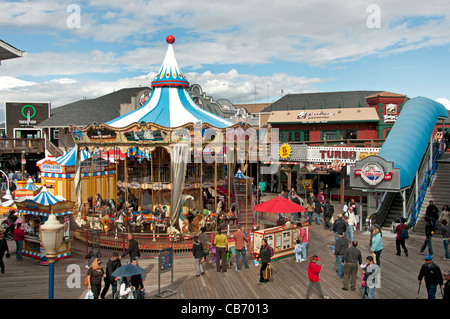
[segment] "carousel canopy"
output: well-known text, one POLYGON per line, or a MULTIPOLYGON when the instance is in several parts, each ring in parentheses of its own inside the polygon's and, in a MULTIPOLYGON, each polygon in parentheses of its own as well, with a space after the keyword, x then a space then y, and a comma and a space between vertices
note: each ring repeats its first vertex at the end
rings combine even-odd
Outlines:
POLYGON ((145 104, 136 110, 117 118, 106 123, 107 125, 119 128, 128 126, 133 123, 150 122, 166 127, 178 127, 188 123, 194 123, 198 122, 207 123, 218 128, 232 127, 233 123, 203 109, 193 101, 188 91, 189 83, 184 75, 178 66, 172 45, 176 39, 172 36, 168 36, 166 40, 168 44, 168 49, 163 63, 157 75, 152 83, 152 90, 151 95, 145 104))
POLYGON ((248 177, 246 176, 242 173, 240 169, 238 169, 238 170, 234 176, 235 177, 241 179, 245 179, 248 177))
POLYGON ((38 186, 34 184, 33 180, 30 177, 27 181, 27 183, 22 189, 26 190, 35 191, 39 189, 39 187, 38 186))
POLYGON ((47 205, 52 205, 60 201, 59 199, 49 193, 46 187, 44 186, 39 194, 34 197, 33 200, 34 201, 39 204, 49 206, 47 205))
MULTIPOLYGON (((74 166, 76 162, 76 149, 74 146, 69 152, 62 156, 57 158, 55 162, 63 166, 74 166)), ((81 161, 83 161, 91 157, 91 155, 88 151, 84 150, 80 151, 81 161)))

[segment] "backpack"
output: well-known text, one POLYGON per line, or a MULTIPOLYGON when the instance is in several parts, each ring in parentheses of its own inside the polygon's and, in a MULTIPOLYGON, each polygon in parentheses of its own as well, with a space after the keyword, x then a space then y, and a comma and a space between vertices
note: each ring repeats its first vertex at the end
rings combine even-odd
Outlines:
POLYGON ((400 234, 400 238, 403 239, 407 239, 409 238, 409 234, 407 229, 406 226, 403 226, 403 228, 400 234))
POLYGON ((272 247, 270 246, 268 246, 270 252, 270 256, 273 257, 274 255, 274 251, 272 247))

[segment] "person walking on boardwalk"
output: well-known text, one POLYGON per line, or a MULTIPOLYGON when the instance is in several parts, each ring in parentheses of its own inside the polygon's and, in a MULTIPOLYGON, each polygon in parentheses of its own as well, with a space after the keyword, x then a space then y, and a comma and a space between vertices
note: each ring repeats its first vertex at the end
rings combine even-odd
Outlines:
MULTIPOLYGON (((204 225, 201 229, 201 233, 198 235, 199 239, 200 242, 204 250, 205 250, 209 252, 210 250, 210 244, 208 241, 208 237, 206 233, 206 228, 204 225)), ((201 263, 204 262, 202 261, 207 262, 207 256, 203 255, 203 256, 200 261, 201 263)))
POLYGON ((444 256, 444 260, 450 260, 448 245, 450 230, 450 226, 445 218, 441 222, 442 225, 441 232, 443 240, 444 251, 445 255, 444 256))
POLYGON ((333 224, 333 231, 335 234, 335 242, 337 241, 338 237, 338 233, 340 233, 345 234, 348 226, 346 222, 342 219, 342 214, 338 214, 337 218, 333 224))
POLYGON ((248 243, 248 240, 244 232, 243 226, 241 226, 234 234, 235 246, 236 258, 236 262, 237 266, 236 271, 240 271, 241 269, 241 256, 245 264, 244 265, 245 269, 248 271, 249 267, 246 254, 246 243, 248 243))
POLYGON ((18 223, 16 226, 15 230, 14 228, 14 239, 16 243, 16 261, 22 261, 22 242, 26 234, 24 230, 21 227, 21 223, 18 223))
POLYGON ((375 299, 375 290, 377 286, 378 282, 378 275, 380 271, 380 267, 376 264, 375 264, 372 256, 367 256, 366 259, 367 267, 366 265, 365 284, 367 285, 367 289, 368 299, 375 299))
POLYGON ((3 273, 5 272, 5 268, 3 260, 3 258, 6 251, 6 256, 8 259, 10 255, 6 237, 4 235, 2 230, 0 230, 0 265, 1 273, 3 273))
POLYGON ((422 246, 419 253, 423 255, 426 248, 428 245, 428 251, 429 255, 433 256, 432 240, 434 233, 434 227, 429 217, 425 217, 424 219, 426 223, 425 228, 425 235, 426 237, 422 246))
POLYGON ((358 243, 355 239, 350 247, 348 247, 345 253, 342 261, 344 264, 344 269, 343 290, 347 290, 350 283, 350 288, 353 292, 356 288, 356 279, 358 271, 358 267, 362 264, 362 258, 361 251, 357 247, 358 243))
POLYGON ((224 234, 222 234, 222 231, 219 227, 217 230, 218 234, 216 235, 214 239, 214 243, 213 243, 216 248, 216 271, 218 272, 222 271, 223 272, 227 272, 226 253, 228 242, 227 236, 224 234))
POLYGON ((258 284, 261 285, 270 282, 270 280, 269 279, 265 279, 264 274, 264 272, 270 263, 271 259, 271 251, 265 238, 261 240, 261 245, 259 255, 257 256, 257 260, 261 260, 260 279, 258 284))
POLYGON ((334 206, 331 204, 329 199, 327 199, 324 208, 323 216, 324 220, 324 229, 328 230, 332 230, 331 218, 333 217, 334 213, 334 206))
POLYGON ((444 287, 443 299, 447 301, 447 304, 450 300, 450 271, 445 271, 443 274, 443 276, 446 281, 444 287))
POLYGON ((319 275, 321 270, 321 264, 319 264, 319 260, 318 256, 315 255, 310 258, 310 262, 308 266, 308 273, 309 283, 306 294, 306 299, 310 299, 311 293, 314 288, 321 299, 329 299, 327 298, 329 297, 324 295, 320 284, 320 279, 319 275))
POLYGON ((106 275, 101 265, 101 260, 97 257, 92 263, 92 264, 87 273, 88 279, 88 289, 92 291, 93 293, 94 298, 92 299, 98 299, 100 295, 101 290, 101 286, 102 280, 106 275))
POLYGON ((439 266, 433 262, 431 255, 426 255, 424 259, 425 259, 425 263, 421 267, 418 277, 419 286, 424 278, 425 279, 426 289, 427 289, 428 299, 436 299, 436 293, 438 284, 442 290, 443 281, 443 277, 439 266))
POLYGON ((402 247, 406 257, 408 256, 408 251, 406 247, 406 239, 408 238, 408 234, 407 232, 408 226, 405 224, 406 220, 405 218, 401 218, 400 224, 396 226, 395 230, 396 234, 396 255, 399 256, 401 255, 401 249, 402 247))
POLYGON ((383 244, 381 234, 379 229, 377 228, 376 227, 373 231, 373 235, 374 235, 372 238, 371 249, 374 253, 376 257, 376 264, 379 266, 381 266, 381 258, 380 260, 382 249, 383 251, 383 244))
POLYGON ((203 247, 200 241, 198 236, 194 236, 194 241, 192 249, 192 253, 194 258, 196 271, 195 277, 199 277, 200 275, 204 273, 202 266, 200 262, 203 256, 203 247))
POLYGON ((140 252, 139 245, 135 238, 133 234, 129 233, 128 235, 129 245, 128 249, 121 255, 121 258, 125 257, 128 253, 130 257, 130 261, 135 259, 139 259, 140 257, 140 252))
POLYGON ((119 256, 117 252, 113 252, 112 258, 109 259, 107 263, 106 270, 106 275, 104 278, 105 285, 101 293, 101 299, 105 299, 105 297, 108 291, 110 286, 111 286, 112 292, 112 296, 113 300, 117 290, 117 280, 118 282, 119 278, 114 277, 111 275, 115 270, 121 266, 121 262, 119 258, 118 259, 119 256))
POLYGON ((342 279, 344 275, 344 271, 343 258, 348 248, 348 242, 347 238, 344 237, 343 233, 339 232, 338 235, 338 239, 335 244, 334 253, 336 261, 337 271, 337 276, 342 279))

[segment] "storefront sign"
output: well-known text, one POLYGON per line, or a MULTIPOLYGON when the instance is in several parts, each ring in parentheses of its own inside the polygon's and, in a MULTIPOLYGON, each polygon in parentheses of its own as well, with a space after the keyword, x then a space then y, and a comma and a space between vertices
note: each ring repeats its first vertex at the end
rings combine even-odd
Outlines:
POLYGON ((291 148, 288 144, 284 144, 280 147, 279 154, 280 159, 287 159, 291 154, 291 148))
POLYGON ((42 172, 51 173, 62 173, 63 171, 62 167, 61 165, 49 164, 42 164, 41 167, 42 172))
POLYGON ((330 117, 334 116, 337 114, 334 112, 326 112, 322 111, 314 112, 310 112, 302 111, 297 114, 297 119, 302 120, 321 119, 326 119, 330 117))
POLYGON ((356 189, 373 189, 379 191, 381 190, 386 191, 398 191, 400 186, 400 171, 398 168, 394 168, 392 162, 388 162, 382 158, 377 156, 370 156, 362 160, 355 162, 355 165, 350 165, 350 187, 356 189))
MULTIPOLYGON (((343 163, 355 163, 355 161, 361 160, 368 156, 378 154, 380 148, 349 147, 328 147, 320 146, 314 147, 301 144, 290 144, 291 152, 289 159, 291 161, 299 161, 313 163, 331 163, 337 160, 343 163)), ((279 154, 280 158, 275 160, 281 160, 281 154, 279 154)))

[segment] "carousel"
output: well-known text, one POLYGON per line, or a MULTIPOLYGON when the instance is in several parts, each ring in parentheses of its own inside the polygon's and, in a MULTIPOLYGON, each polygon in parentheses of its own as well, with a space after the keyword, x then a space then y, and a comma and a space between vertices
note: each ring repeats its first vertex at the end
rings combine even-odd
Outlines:
MULTIPOLYGON (((252 219, 244 217, 242 222, 238 220, 236 202, 233 196, 235 174, 238 168, 245 170, 248 164, 247 152, 242 159, 237 153, 238 147, 236 141, 239 137, 237 132, 242 132, 249 128, 249 124, 233 123, 205 110, 194 102, 188 91, 189 83, 179 67, 173 50, 174 36, 167 36, 168 49, 162 66, 151 84, 152 90, 148 99, 140 108, 106 123, 92 123, 83 128, 72 125, 68 126, 75 141, 75 168, 74 185, 79 212, 83 212, 84 199, 94 194, 81 194, 87 190, 81 187, 82 152, 85 151, 98 158, 106 154, 117 175, 113 186, 117 188, 116 202, 110 213, 97 216, 105 222, 102 229, 126 232, 147 232, 192 234, 198 232, 203 225, 214 231, 223 222, 236 226, 252 219)), ((107 205, 109 199, 105 199, 100 205, 107 205)), ((248 224, 247 228, 252 228, 254 224, 248 224)))

